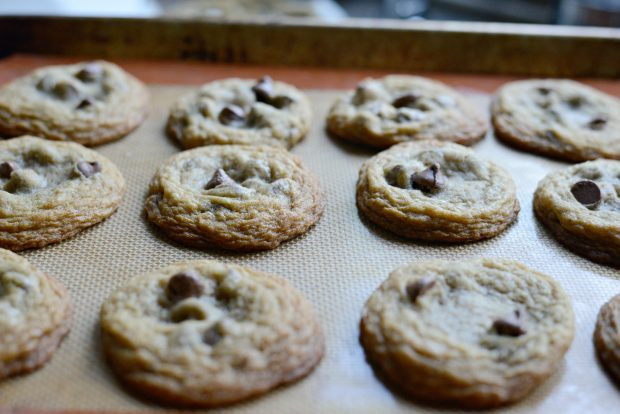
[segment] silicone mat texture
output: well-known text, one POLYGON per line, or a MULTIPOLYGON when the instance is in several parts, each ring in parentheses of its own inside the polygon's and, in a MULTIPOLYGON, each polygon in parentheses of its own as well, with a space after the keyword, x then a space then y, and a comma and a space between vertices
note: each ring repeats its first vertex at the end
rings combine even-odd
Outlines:
MULTIPOLYGON (((522 208, 517 223, 499 236, 486 241, 463 245, 431 245, 402 240, 360 219, 355 204, 355 186, 359 167, 374 151, 339 142, 328 137, 324 131, 325 116, 338 91, 308 91, 314 110, 313 127, 306 139, 292 150, 318 175, 327 197, 326 209, 320 222, 306 234, 271 251, 252 254, 237 254, 190 249, 170 241, 144 219, 142 209, 148 183, 159 164, 180 150, 163 132, 167 110, 173 100, 191 87, 152 86, 152 111, 146 122, 127 138, 96 148, 116 163, 126 178, 128 190, 120 209, 111 218, 67 241, 41 249, 23 253, 32 263, 61 280, 69 289, 75 305, 74 324, 71 332, 50 363, 36 372, 0 383, 0 407, 60 410, 74 409, 134 411, 159 408, 126 392, 114 378, 102 357, 98 320, 99 307, 108 294, 134 275, 184 259, 213 258, 279 274, 287 278, 314 303, 323 326, 326 339, 326 355, 316 370, 300 382, 276 390, 263 397, 222 410, 231 413, 347 413, 435 412, 444 411, 406 401, 392 394, 374 375, 359 344, 359 318, 364 302, 391 270, 405 263, 433 258, 460 260, 476 257, 493 257, 514 259, 557 278, 572 300, 576 318, 576 336, 562 366, 546 383, 522 402, 497 411, 508 413, 616 413, 620 404, 620 393, 603 373, 596 360, 591 339, 598 308, 620 290, 620 271, 592 263, 564 249, 532 216, 532 195, 538 181, 548 172, 566 164, 513 150, 498 143, 491 134, 474 147, 479 154, 502 165, 515 179, 522 208)), ((487 108, 489 96, 469 89, 469 94, 477 105, 487 108)))

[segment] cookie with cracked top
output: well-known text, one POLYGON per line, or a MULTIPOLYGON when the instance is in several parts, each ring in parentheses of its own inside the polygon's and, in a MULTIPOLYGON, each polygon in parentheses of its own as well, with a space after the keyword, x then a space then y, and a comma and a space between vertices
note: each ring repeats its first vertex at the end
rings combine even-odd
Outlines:
POLYGON ((194 92, 189 93, 179 98, 171 108, 167 124, 167 132, 185 148, 217 144, 266 145, 287 148, 291 148, 305 136, 309 129, 311 118, 311 111, 309 102, 305 95, 296 88, 283 82, 273 81, 268 75, 257 80, 230 78, 207 83, 194 92))
POLYGON ((620 385, 620 295, 616 295, 601 307, 596 322, 593 338, 596 351, 600 361, 603 367, 616 382, 620 385))
POLYGON ((599 159, 578 164, 551 172, 539 182, 534 195, 533 205, 536 216, 553 234, 558 240, 572 251, 600 263, 620 267, 620 161, 599 159))
POLYGON ((0 142, 0 247, 16 250, 40 247, 69 238, 86 228, 100 222, 114 213, 121 202, 125 189, 124 179, 115 165, 103 155, 75 143, 52 141, 30 136, 25 136, 0 142))
POLYGON ((138 127, 147 115, 149 94, 145 86, 138 80, 114 64, 103 61, 95 61, 68 65, 49 66, 38 69, 27 75, 17 79, 0 88, 0 135, 10 137, 30 134, 54 140, 74 141, 84 145, 92 146, 119 139, 138 127))
POLYGON ((476 259, 464 261, 438 260, 408 264, 395 269, 366 302, 362 315, 360 339, 369 361, 388 384, 413 399, 471 408, 490 408, 515 402, 523 398, 548 378, 558 367, 574 336, 574 319, 571 304, 559 284, 550 277, 510 260, 476 259))
POLYGON ((182 262, 135 277, 110 295, 100 309, 103 349, 110 364, 121 380, 135 390, 160 403, 179 406, 208 407, 229 404, 268 392, 272 388, 295 381, 307 375, 319 362, 324 352, 324 338, 312 306, 301 293, 281 277, 239 266, 204 260, 182 262))
POLYGON ((50 359, 69 330, 71 323, 71 304, 67 291, 59 282, 39 271, 24 258, 7 250, 0 248, 0 379, 14 375, 27 373, 40 367, 50 359))
POLYGON ((502 232, 516 219, 520 208, 515 192, 515 185, 508 173, 493 163, 479 157, 470 149, 457 144, 435 141, 419 141, 399 144, 381 152, 363 163, 360 169, 356 195, 358 210, 373 223, 405 238, 445 242, 470 242, 492 237, 502 232))
POLYGON ((345 140, 381 148, 408 141, 427 140, 449 141, 465 145, 470 145, 483 138, 488 128, 484 114, 463 96, 443 83, 420 77, 405 75, 391 75, 377 79, 365 79, 357 86, 356 90, 338 99, 331 108, 327 118, 327 128, 330 133, 345 140))
POLYGON ((172 157, 159 168, 151 182, 145 208, 148 219, 158 226, 171 238, 192 246, 211 247, 242 251, 273 249, 281 243, 304 233, 319 220, 325 205, 324 195, 314 174, 304 167, 299 158, 282 148, 263 146, 215 145, 187 150, 172 157))
POLYGON ((499 139, 518 148, 548 156, 576 162, 602 158, 620 159, 620 99, 575 81, 555 79, 540 79, 511 82, 505 85, 497 91, 492 101, 492 120, 496 135, 499 139))

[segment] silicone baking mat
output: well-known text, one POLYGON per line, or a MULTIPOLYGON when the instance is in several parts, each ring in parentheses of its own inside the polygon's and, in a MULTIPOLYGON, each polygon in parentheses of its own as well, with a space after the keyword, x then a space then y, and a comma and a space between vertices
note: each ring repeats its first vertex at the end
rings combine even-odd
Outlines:
MULTIPOLYGON (((159 163, 180 150, 163 132, 168 107, 176 97, 191 88, 187 86, 152 86, 152 110, 148 119, 136 132, 119 141, 96 149, 118 164, 126 179, 128 191, 120 208, 111 218, 68 241, 24 254, 35 265, 60 279, 70 290, 75 306, 74 324, 70 334, 49 364, 39 371, 0 383, 0 406, 40 410, 143 410, 159 408, 126 392, 114 378, 102 358, 98 321, 99 306, 108 294, 134 275, 184 259, 210 258, 236 263, 279 274, 287 278, 313 302, 321 319, 327 343, 326 355, 316 370, 300 382, 278 389, 263 397, 222 410, 231 413, 346 413, 434 412, 441 411, 401 399, 390 392, 374 375, 358 342, 358 320, 365 300, 393 268, 405 263, 433 258, 460 260, 476 257, 514 258, 557 279, 572 299, 576 318, 576 336, 563 364, 547 382, 522 402, 498 411, 508 413, 607 413, 617 411, 620 406, 620 393, 603 373, 595 358, 591 337, 598 308, 609 298, 620 291, 620 271, 592 263, 566 250, 534 219, 531 206, 533 192, 538 181, 548 172, 566 164, 513 150, 498 143, 491 134, 474 147, 479 154, 500 164, 510 172, 515 180, 522 209, 517 222, 504 233, 490 240, 467 245, 438 245, 418 243, 397 238, 362 220, 355 206, 355 186, 359 165, 375 152, 331 139, 324 133, 324 120, 327 110, 339 91, 308 91, 314 110, 313 126, 306 139, 292 150, 318 175, 327 197, 326 209, 320 222, 306 234, 271 251, 253 254, 237 254, 186 248, 167 239, 144 219, 142 209, 148 183, 159 163)), ((481 107, 488 107, 488 95, 470 89, 465 91, 481 107)))

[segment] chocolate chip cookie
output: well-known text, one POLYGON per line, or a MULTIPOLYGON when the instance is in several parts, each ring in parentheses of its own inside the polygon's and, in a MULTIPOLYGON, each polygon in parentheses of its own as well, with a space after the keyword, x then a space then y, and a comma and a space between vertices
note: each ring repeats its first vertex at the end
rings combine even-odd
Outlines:
POLYGON ((114 213, 120 203, 125 190, 124 178, 114 164, 102 155, 75 143, 50 141, 30 136, 25 136, 0 142, 0 247, 16 250, 40 247, 71 237, 85 228, 100 222, 114 213))
POLYGON ((601 307, 597 319, 593 338, 596 351, 603 367, 618 384, 620 384, 620 295, 616 295, 601 307))
POLYGON ((528 151, 572 161, 582 161, 600 158, 620 159, 620 100, 595 89, 574 81, 547 79, 511 82, 502 87, 494 96, 492 104, 492 119, 497 137, 506 143, 528 151))
POLYGON ((614 266, 620 266, 620 161, 610 160, 598 160, 586 162, 551 172, 539 183, 534 196, 534 210, 539 220, 555 235, 557 239, 572 251, 597 262, 614 266))
POLYGON ((515 185, 508 173, 493 163, 480 158, 470 149, 457 144, 435 141, 420 141, 398 144, 370 158, 361 167, 357 184, 357 204, 359 211, 371 221, 383 228, 407 238, 445 242, 468 242, 492 237, 500 233, 515 220, 520 209, 515 193, 515 185))
POLYGON ((369 361, 389 384, 412 398, 472 408, 488 408, 515 402, 531 392, 555 371, 572 341, 574 333, 574 321, 571 304, 559 285, 551 278, 514 261, 493 259, 477 259, 466 261, 433 261, 408 264, 394 270, 368 300, 363 311, 360 338, 369 361))
POLYGON ((324 351, 324 339, 312 306, 297 290, 281 277, 239 266, 204 260, 184 262, 135 277, 108 298, 101 308, 101 324, 104 352, 117 375, 129 386, 161 403, 182 406, 207 407, 233 403, 268 391, 276 386, 294 381, 308 374, 319 363, 324 351))
POLYGON ((258 80, 239 79, 235 78, 220 80, 202 85, 198 91, 183 96, 172 106, 167 125, 168 134, 176 139, 185 148, 216 144, 266 145, 290 148, 300 141, 307 133, 311 119, 311 111, 308 99, 297 88, 282 82, 273 81, 268 75, 258 80))
POLYGON ((54 279, 42 273, 21 256, 0 248, 0 379, 13 375, 30 372, 38 368, 50 359, 69 330, 71 322, 71 308, 69 296, 63 286, 54 279))
POLYGON ((123 137, 137 127, 148 114, 148 93, 146 88, 141 82, 112 63, 100 61, 68 65, 50 66, 41 68, 0 88, 0 135, 8 137, 30 134, 54 140, 70 140, 85 145, 97 145, 123 137))
POLYGON ((361 82, 354 91, 337 100, 332 107, 327 118, 327 129, 331 134, 345 140, 382 148, 406 141, 429 140, 451 141, 466 145, 470 145, 484 137, 488 127, 484 114, 471 103, 453 89, 442 83, 421 77, 401 75, 392 75, 377 79, 367 79, 361 82))
POLYGON ((147 217, 166 232, 169 237, 189 245, 200 247, 216 247, 233 250, 248 251, 273 249, 281 243, 304 233, 319 220, 324 208, 324 195, 315 176, 303 166, 300 159, 281 148, 262 146, 218 145, 198 148, 182 152, 172 157, 159 168, 151 183, 145 207, 147 217))

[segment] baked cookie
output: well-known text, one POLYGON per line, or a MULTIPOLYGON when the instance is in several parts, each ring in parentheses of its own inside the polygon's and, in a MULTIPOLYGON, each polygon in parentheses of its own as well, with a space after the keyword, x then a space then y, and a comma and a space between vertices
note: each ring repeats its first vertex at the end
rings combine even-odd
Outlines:
POLYGON ((361 82, 354 91, 337 100, 332 107, 327 118, 327 129, 331 134, 345 140, 382 148, 406 141, 430 140, 450 141, 469 146, 484 137, 488 127, 484 114, 471 103, 453 89, 442 83, 421 77, 402 75, 391 75, 378 79, 367 79, 361 82))
POLYGON ((101 308, 101 324, 104 352, 117 375, 132 388, 161 403, 182 406, 207 407, 233 403, 268 391, 276 386, 294 381, 308 374, 319 363, 324 351, 324 339, 312 306, 297 290, 281 277, 239 266, 204 260, 183 262, 135 277, 108 298, 101 308))
POLYGON ((478 259, 466 261, 432 261, 408 264, 394 270, 368 300, 363 311, 360 338, 369 361, 389 384, 412 398, 472 408, 488 408, 507 404, 521 399, 539 385, 555 371, 572 341, 574 333, 574 322, 571 304, 559 285, 551 278, 513 261, 493 259, 478 259))
POLYGON ((500 233, 516 219, 520 208, 515 192, 515 186, 509 174, 493 163, 480 158, 470 149, 456 144, 436 141, 420 141, 399 144, 378 154, 364 162, 360 169, 357 185, 357 206, 361 213, 380 227, 407 238, 445 242, 470 242, 492 237, 500 233))
POLYGON ((124 178, 112 162, 100 154, 75 143, 50 141, 30 136, 24 136, 15 139, 0 141, 0 247, 16 250, 40 247, 69 238, 82 230, 99 222, 112 215, 120 203, 125 190, 124 178))
POLYGON ((527 80, 508 83, 496 92, 492 102, 492 120, 497 137, 506 143, 528 151, 572 161, 582 161, 600 158, 620 159, 620 100, 588 86, 569 80, 527 80))
POLYGON ((167 132, 185 148, 217 144, 267 145, 290 148, 301 140, 308 131, 311 119, 311 111, 309 102, 303 93, 294 87, 282 82, 274 82, 268 75, 256 81, 252 80, 234 78, 215 81, 201 86, 199 90, 182 96, 172 106, 167 125, 167 132))
POLYGON ((49 66, 41 68, 0 88, 0 135, 7 137, 31 134, 54 140, 71 140, 87 146, 97 145, 123 137, 137 127, 148 114, 148 91, 141 82, 112 63, 100 61, 69 65, 49 66))
POLYGON ((614 266, 620 266, 620 161, 610 160, 598 160, 586 162, 551 172, 539 183, 534 195, 533 205, 537 217, 554 235, 562 243, 572 251, 597 262, 614 266))
POLYGON ((301 164, 300 159, 280 147, 227 145, 202 147, 179 153, 161 165, 151 182, 145 208, 148 219, 164 230, 169 237, 189 245, 200 247, 216 247, 233 250, 248 251, 273 249, 281 243, 304 233, 319 220, 324 208, 324 195, 315 176, 301 164))
POLYGON ((71 306, 68 294, 62 285, 54 279, 42 273, 21 256, 0 248, 0 379, 13 375, 30 372, 38 368, 50 359, 64 337, 69 332, 71 321, 71 306))
POLYGON ((597 319, 593 338, 596 351, 602 365, 614 380, 620 384, 620 295, 616 295, 601 307, 597 319))

